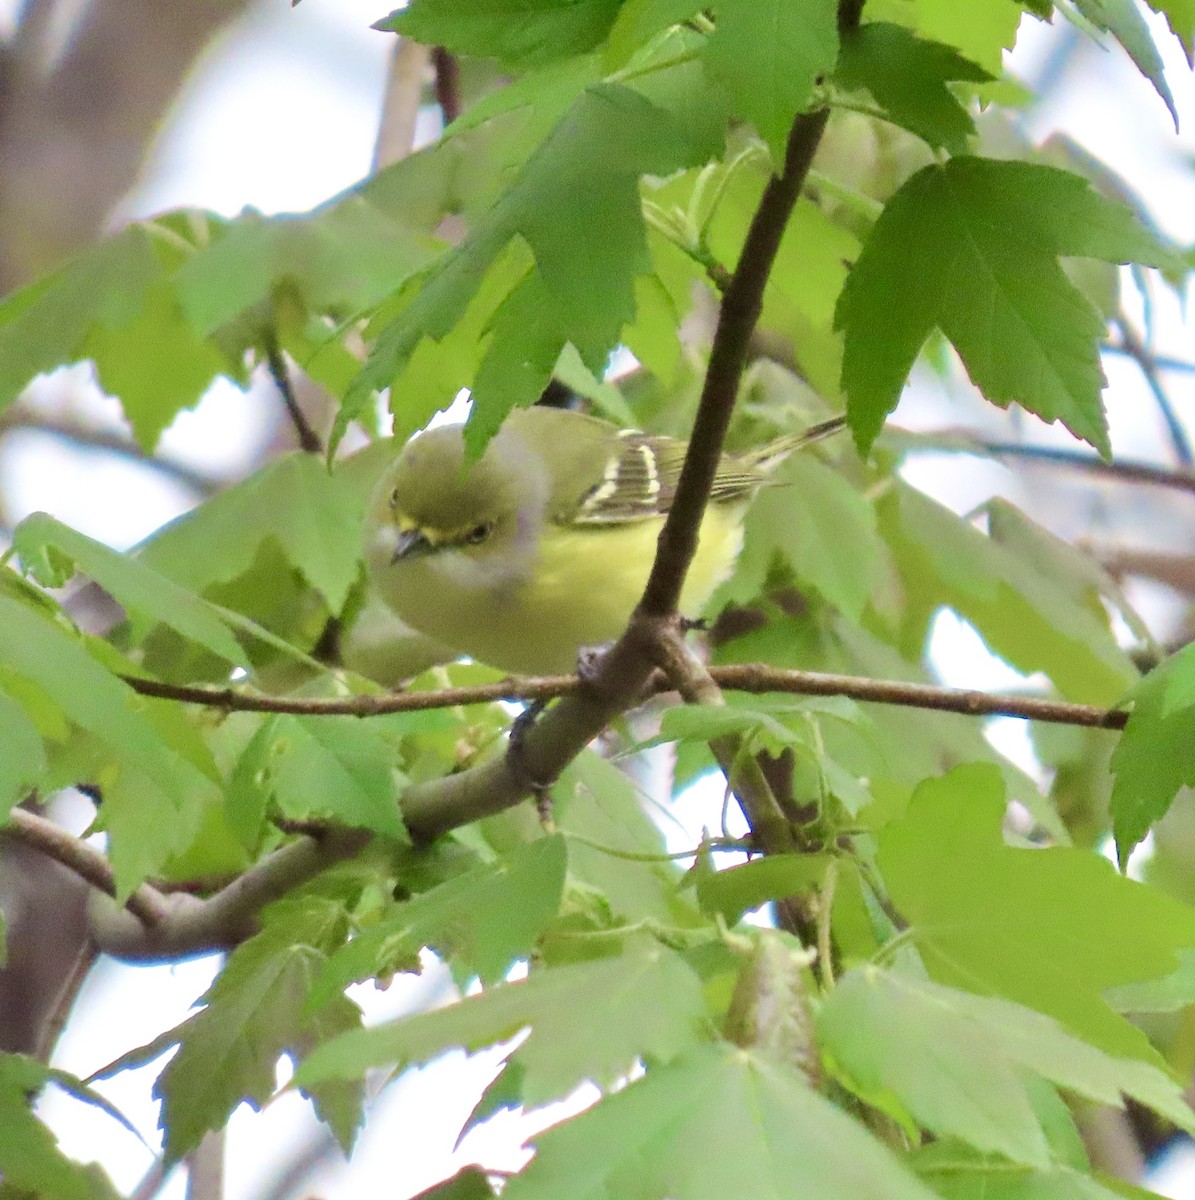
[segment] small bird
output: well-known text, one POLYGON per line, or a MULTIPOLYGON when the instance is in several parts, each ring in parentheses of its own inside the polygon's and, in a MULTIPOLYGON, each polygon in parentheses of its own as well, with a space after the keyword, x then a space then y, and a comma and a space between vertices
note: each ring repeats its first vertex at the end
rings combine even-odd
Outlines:
MULTIPOLYGON (((408 442, 383 476, 374 495, 366 525, 366 558, 376 593, 407 625, 463 654, 516 675, 572 672, 580 649, 609 643, 620 635, 641 596, 655 556, 658 536, 673 500, 687 448, 686 441, 619 428, 603 420, 573 411, 538 406, 513 410, 479 459, 468 465, 461 425, 431 427, 408 442)), ((844 427, 843 418, 835 418, 748 452, 722 456, 700 531, 698 547, 680 599, 682 612, 698 612, 730 572, 742 545, 742 518, 752 496, 769 481, 769 472, 795 450, 844 427)))

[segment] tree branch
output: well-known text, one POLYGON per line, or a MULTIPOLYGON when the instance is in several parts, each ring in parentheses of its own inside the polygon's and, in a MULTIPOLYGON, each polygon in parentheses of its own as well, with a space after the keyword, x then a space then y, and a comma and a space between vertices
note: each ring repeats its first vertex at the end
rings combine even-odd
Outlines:
POLYGON ((256 916, 263 907, 330 867, 359 853, 370 840, 370 834, 356 829, 330 828, 318 838, 303 837, 272 852, 211 897, 203 899, 182 892, 160 897, 166 911, 162 920, 150 927, 140 924, 101 893, 92 897, 91 932, 99 948, 115 957, 132 962, 166 962, 206 952, 229 949, 256 932, 256 916))
POLYGON ((204 495, 209 495, 224 485, 226 481, 216 478, 174 458, 146 454, 137 444, 118 432, 103 430, 69 419, 17 409, 0 418, 0 435, 22 430, 46 434, 85 448, 103 451, 123 458, 173 479, 204 495))
POLYGON ((441 110, 444 125, 448 126, 461 115, 462 105, 460 90, 460 69, 456 57, 442 46, 437 46, 432 49, 432 62, 435 74, 435 90, 436 98, 441 110))
POLYGON ((1126 318, 1122 315, 1115 319, 1115 324, 1120 333, 1122 350, 1136 362, 1152 394, 1164 421, 1176 458, 1180 464, 1190 467, 1195 460, 1186 430, 1176 414, 1158 375, 1158 369, 1150 350, 1138 336, 1126 318))
POLYGON ((301 408, 294 393, 286 360, 275 339, 271 336, 266 343, 266 357, 269 373, 284 403, 295 430, 301 451, 318 455, 323 453, 322 440, 311 425, 301 408))
POLYGON ((397 39, 392 55, 375 146, 372 169, 376 172, 406 157, 412 152, 423 88, 423 77, 432 52, 429 47, 405 37, 397 39))
MULTIPOLYGON (((1150 360, 1155 370, 1189 374, 1195 373, 1195 362, 1163 355, 1159 355, 1150 353, 1150 360)), ((1100 346, 1103 351, 1128 357, 1135 357, 1132 351, 1125 344, 1118 342, 1106 341, 1100 346)))
MULTIPOLYGON (((777 799, 755 756, 744 752, 744 740, 736 734, 713 738, 709 744, 749 823, 755 844, 765 853, 788 853, 798 849, 793 829, 777 799)), ((722 692, 708 669, 691 650, 680 631, 674 628, 662 634, 659 643, 659 665, 687 703, 722 706, 725 702, 722 692)))
MULTIPOLYGON (((651 669, 642 665, 661 643, 644 644, 637 626, 609 652, 594 683, 567 676, 528 681, 526 691, 540 698, 553 693, 564 698, 524 734, 517 770, 502 755, 465 771, 411 787, 401 797, 402 816, 416 844, 425 844, 456 828, 515 805, 529 794, 527 778, 554 779, 627 704, 628 684, 648 681, 651 669)), ((166 913, 150 928, 100 895, 92 905, 92 933, 101 949, 127 961, 167 961, 235 945, 255 930, 255 917, 263 906, 336 863, 358 854, 370 837, 365 831, 331 828, 318 837, 303 837, 277 850, 207 900, 181 893, 158 897, 166 913)), ((1057 701, 937 688, 932 686, 772 668, 761 663, 712 668, 707 674, 712 683, 743 691, 842 696, 863 700, 981 716, 1000 715, 1090 727, 1120 729, 1127 722, 1127 711, 1057 701)), ((691 667, 676 670, 692 700, 709 700, 708 684, 693 675, 691 667)), ((364 700, 418 701, 420 707, 433 707, 442 697, 440 693, 416 693, 405 696, 358 698, 364 700)), ((516 682, 472 690, 492 700, 496 686, 506 695, 518 695, 516 682)), ((745 761, 725 747, 731 768, 745 761)), ((453 689, 453 703, 463 703, 466 689, 453 689)), ((657 675, 652 687, 664 691, 670 684, 657 675)), ((334 702, 336 712, 347 712, 342 702, 334 702)))
MULTIPOLYGON (((702 668, 716 688, 759 694, 771 692, 800 695, 841 696, 862 701, 980 716, 1002 715, 1053 723, 1121 729, 1128 715, 1124 710, 1031 697, 938 687, 933 685, 831 673, 775 668, 763 662, 702 668)), ((229 711, 284 713, 311 716, 346 715, 364 717, 504 701, 540 703, 584 693, 592 684, 574 675, 535 677, 510 677, 491 684, 413 692, 394 692, 328 699, 261 695, 228 688, 176 685, 138 677, 123 677, 133 690, 145 695, 229 711)), ((671 679, 648 672, 644 680, 648 694, 690 690, 684 676, 671 679)), ((691 698, 704 702, 695 692, 691 698)))
POLYGON ((791 127, 782 174, 769 179, 750 225, 738 263, 723 296, 699 405, 677 490, 660 537, 656 558, 638 610, 647 617, 661 617, 674 613, 698 540, 698 535, 741 380, 750 341, 762 309, 764 291, 776 253, 830 115, 823 109, 798 115, 791 127))
POLYGON ((1141 483, 1195 493, 1195 473, 1185 468, 1169 468, 1135 460, 1119 459, 1109 462, 1085 451, 1067 447, 1048 446, 986 439, 966 430, 942 429, 924 435, 895 430, 888 433, 914 450, 988 454, 995 457, 1033 460, 1083 471, 1124 482, 1141 483))
MULTIPOLYGON (((116 897, 116 886, 111 865, 104 855, 54 822, 19 807, 12 810, 9 821, 0 832, 24 842, 71 870, 107 896, 116 897)), ((125 903, 126 910, 142 929, 160 924, 167 916, 168 898, 147 885, 142 885, 133 892, 125 903)))

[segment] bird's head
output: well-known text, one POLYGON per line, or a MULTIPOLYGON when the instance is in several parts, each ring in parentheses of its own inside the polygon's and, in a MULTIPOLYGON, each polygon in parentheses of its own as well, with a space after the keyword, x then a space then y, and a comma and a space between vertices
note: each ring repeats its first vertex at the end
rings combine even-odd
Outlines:
POLYGON ((479 460, 468 463, 460 426, 442 426, 424 432, 406 445, 380 481, 373 499, 369 524, 369 558, 374 571, 450 553, 457 562, 497 563, 515 558, 523 544, 532 544, 543 512, 544 483, 541 469, 519 438, 499 434, 479 460))

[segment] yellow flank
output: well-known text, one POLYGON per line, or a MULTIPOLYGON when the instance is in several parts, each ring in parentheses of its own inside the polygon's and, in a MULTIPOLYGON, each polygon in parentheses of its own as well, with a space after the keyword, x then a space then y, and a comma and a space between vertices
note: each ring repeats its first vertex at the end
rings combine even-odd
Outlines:
MULTIPOLYGON (((539 559, 529 581, 518 590, 516 604, 532 627, 521 631, 521 652, 531 653, 539 629, 551 630, 550 641, 584 647, 612 642, 622 631, 642 594, 654 558, 663 522, 662 518, 607 526, 550 527, 541 539, 539 559)), ((742 544, 743 505, 710 505, 703 522, 697 551, 678 605, 683 614, 697 616, 718 586, 730 575, 742 544)), ((559 669, 573 670, 576 662, 558 662, 559 669)))
MULTIPOLYGON (((545 526, 538 539, 536 557, 516 579, 492 580, 501 573, 472 561, 467 549, 438 552, 390 567, 386 550, 374 550, 375 585, 385 602, 414 628, 494 667, 517 674, 555 674, 575 671, 578 648, 609 644, 622 633, 646 583, 663 523, 662 518, 602 526, 545 526)), ((730 574, 741 546, 744 503, 710 505, 702 525, 698 550, 681 596, 680 609, 685 615, 697 616, 719 583, 730 574)))

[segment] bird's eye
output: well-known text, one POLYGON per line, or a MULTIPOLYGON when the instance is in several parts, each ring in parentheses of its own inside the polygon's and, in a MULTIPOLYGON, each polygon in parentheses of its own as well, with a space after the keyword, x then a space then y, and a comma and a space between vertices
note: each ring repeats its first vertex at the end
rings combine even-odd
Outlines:
POLYGON ((464 539, 466 543, 474 545, 482 543, 488 539, 492 532, 493 528, 492 523, 486 522, 477 525, 470 529, 464 539))
POLYGON ((399 503, 399 491, 396 487, 391 493, 389 499, 389 506, 391 510, 397 510, 399 503))

